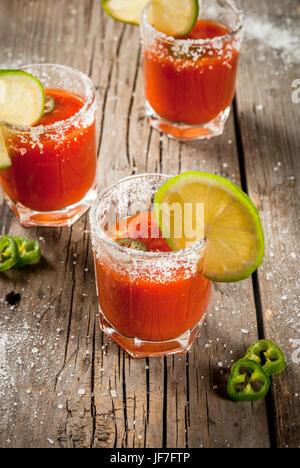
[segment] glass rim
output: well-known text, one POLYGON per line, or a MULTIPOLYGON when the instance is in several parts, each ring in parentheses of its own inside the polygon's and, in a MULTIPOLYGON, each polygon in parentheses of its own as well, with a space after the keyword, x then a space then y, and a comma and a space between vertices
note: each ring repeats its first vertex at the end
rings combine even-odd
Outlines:
POLYGON ((147 28, 163 41, 175 44, 174 43, 181 45, 198 46, 202 46, 209 45, 213 46, 215 42, 220 41, 224 42, 229 40, 233 37, 237 35, 242 29, 244 24, 244 16, 243 12, 236 4, 234 0, 224 0, 228 5, 237 15, 238 20, 238 24, 228 33, 224 35, 215 37, 210 39, 190 39, 176 38, 168 35, 159 31, 154 27, 150 24, 148 17, 148 12, 151 6, 149 3, 143 10, 141 15, 140 30, 144 26, 147 28))
POLYGON ((104 198, 107 195, 115 188, 126 181, 144 177, 161 177, 167 180, 173 177, 172 175, 157 173, 142 173, 133 175, 120 179, 111 185, 103 189, 98 195, 91 208, 89 218, 90 216, 91 235, 99 241, 104 242, 107 246, 117 250, 122 253, 141 259, 161 258, 160 257, 177 259, 180 257, 195 253, 201 249, 203 249, 202 258, 206 252, 207 242, 207 238, 205 237, 198 241, 183 249, 169 252, 146 252, 127 248, 118 244, 112 239, 109 237, 101 226, 98 220, 98 208, 101 202, 104 198))
POLYGON ((86 84, 89 90, 90 95, 86 101, 81 109, 76 113, 67 119, 58 121, 52 124, 48 125, 25 126, 10 124, 5 121, 0 119, 0 125, 10 130, 19 132, 24 133, 29 133, 36 132, 37 134, 49 132, 58 130, 72 124, 74 120, 80 119, 84 117, 92 108, 96 101, 96 90, 91 78, 82 72, 72 67, 60 64, 48 63, 33 63, 35 64, 30 64, 19 67, 18 69, 25 72, 28 68, 37 67, 44 67, 50 69, 51 67, 55 67, 67 71, 71 71, 79 76, 86 84))

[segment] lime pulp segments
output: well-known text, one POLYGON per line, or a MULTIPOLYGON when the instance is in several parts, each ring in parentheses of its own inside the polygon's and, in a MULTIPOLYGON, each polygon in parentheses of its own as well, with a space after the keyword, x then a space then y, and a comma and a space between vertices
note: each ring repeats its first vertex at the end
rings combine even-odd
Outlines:
POLYGON ((44 88, 43 87, 39 80, 30 74, 20 70, 0 70, 0 82, 1 96, 0 119, 12 125, 27 126, 31 126, 38 123, 43 114, 45 102, 44 88))
POLYGON ((169 36, 178 37, 183 37, 190 33, 197 21, 199 10, 198 0, 152 0, 149 11, 149 21, 154 27, 156 29, 169 36))
POLYGON ((7 168, 11 166, 11 162, 7 148, 5 142, 2 129, 1 130, 1 125, 0 128, 0 170, 6 169, 7 168))
POLYGON ((143 10, 149 2, 149 0, 102 0, 102 6, 106 13, 114 19, 120 21, 137 25, 139 25, 140 21, 141 14, 143 10))
MULTIPOLYGON (((223 177, 207 173, 197 172, 187 172, 170 179, 159 189, 155 197, 155 214, 163 235, 169 232, 169 237, 165 237, 172 250, 180 250, 199 240, 197 237, 187 239, 183 236, 176 239, 175 232, 176 221, 173 213, 169 208, 173 203, 178 203, 183 211, 183 205, 187 203, 193 205, 192 216, 192 225, 194 229, 198 221, 202 223, 204 235, 208 241, 207 254, 205 264, 205 277, 218 282, 230 282, 242 280, 251 275, 261 263, 264 255, 264 235, 258 212, 253 202, 238 186, 223 177), (197 214, 196 203, 202 203, 204 207, 204 218, 200 220, 196 218, 197 214)), ((184 215, 180 221, 184 224, 184 215)), ((184 225, 180 232, 184 233, 184 225)))
POLYGON ((193 28, 198 17, 199 9, 198 0, 152 0, 152 3, 148 0, 102 0, 102 5, 107 14, 116 20, 124 22, 139 25, 143 9, 149 4, 149 20, 153 27, 169 36, 178 37, 182 37, 188 34, 193 28))

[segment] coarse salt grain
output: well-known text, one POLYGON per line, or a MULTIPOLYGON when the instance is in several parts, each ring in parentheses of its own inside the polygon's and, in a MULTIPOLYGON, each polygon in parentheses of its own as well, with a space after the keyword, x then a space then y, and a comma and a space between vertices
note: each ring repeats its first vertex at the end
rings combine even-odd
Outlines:
POLYGON ((299 38, 297 34, 293 34, 288 31, 286 27, 282 26, 281 27, 276 25, 266 18, 248 15, 245 21, 245 27, 246 37, 249 39, 255 39, 261 41, 263 45, 276 51, 280 51, 282 58, 287 65, 297 62, 300 60, 299 38))

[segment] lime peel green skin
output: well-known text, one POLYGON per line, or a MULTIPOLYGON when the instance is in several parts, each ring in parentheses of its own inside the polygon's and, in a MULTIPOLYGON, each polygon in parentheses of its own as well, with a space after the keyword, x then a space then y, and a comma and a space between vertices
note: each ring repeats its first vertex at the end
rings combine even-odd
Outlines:
MULTIPOLYGON (((7 163, 7 164, 0 166, 0 171, 7 169, 10 167, 11 167, 12 164, 11 159, 10 162, 7 163)), ((9 160, 10 158, 8 154, 8 156, 9 160)), ((1 133, 1 129, 0 127, 0 131, 1 133)))
MULTIPOLYGON (((102 6, 104 10, 107 14, 109 16, 113 19, 120 22, 125 22, 119 18, 116 17, 112 15, 112 14, 107 6, 107 2, 108 4, 109 0, 101 0, 102 4, 102 6)), ((138 22, 130 21, 126 21, 126 24, 130 24, 136 26, 140 25, 139 24, 138 22)))
POLYGON ((187 36, 193 29, 198 19, 199 13, 199 4, 197 0, 195 3, 194 1, 195 12, 194 10, 193 22, 192 22, 190 27, 184 34, 184 35, 177 36, 174 35, 175 38, 178 38, 187 36))
MULTIPOLYGON (((139 25, 139 22, 131 21, 124 21, 120 18, 117 17, 113 15, 107 5, 108 4, 110 0, 101 0, 101 3, 104 10, 107 14, 109 16, 113 19, 120 22, 124 22, 127 24, 129 24, 137 26, 139 25)), ((184 35, 178 36, 173 36, 176 37, 184 37, 190 33, 194 27, 198 18, 199 12, 199 5, 198 1, 193 1, 195 9, 193 18, 193 22, 188 30, 186 31, 184 35)))
MULTIPOLYGON (((194 2, 195 9, 194 14, 194 20, 192 24, 191 22, 191 26, 190 28, 185 34, 185 36, 189 34, 193 29, 198 19, 199 13, 199 4, 197 0, 196 2, 194 2)), ((177 35, 176 37, 178 37, 177 35)))
POLYGON ((22 70, 10 69, 0 69, 0 78, 6 76, 12 76, 19 75, 26 76, 34 80, 39 86, 41 90, 42 94, 42 108, 41 113, 39 117, 36 121, 32 123, 32 125, 36 125, 40 120, 42 117, 44 112, 45 102, 45 95, 44 88, 42 84, 39 79, 38 79, 33 75, 29 73, 22 70))
POLYGON ((0 171, 7 169, 10 167, 11 167, 12 163, 8 164, 4 166, 1 166, 0 169, 0 171))
POLYGON ((13 238, 7 235, 0 238, 0 272, 8 270, 16 265, 19 259, 17 246, 13 238))
MULTIPOLYGON (((12 163, 11 160, 9 160, 11 161, 6 164, 0 167, 0 171, 7 169, 10 167, 11 167, 12 163)), ((10 159, 9 156, 7 157, 10 159)), ((1 128, 0 131, 1 133, 1 128)))
POLYGON ((178 39, 179 38, 183 38, 189 34, 193 29, 198 19, 199 13, 199 3, 198 1, 194 1, 193 4, 194 4, 194 8, 193 21, 191 24, 189 29, 185 31, 185 33, 180 35, 176 35, 170 36, 178 39))
MULTIPOLYGON (((44 88, 41 82, 34 76, 26 72, 21 70, 9 69, 0 69, 0 79, 3 78, 7 77, 11 79, 12 82, 14 77, 25 76, 31 80, 33 80, 38 86, 41 92, 41 112, 37 120, 31 124, 33 125, 37 124, 40 120, 43 115, 44 110, 45 106, 45 97, 44 88)), ((0 167, 0 170, 4 170, 9 168, 12 165, 11 160, 10 162, 0 167)), ((2 141, 3 137, 4 136, 0 135, 2 141)), ((0 127, 0 131, 1 133, 1 129, 0 127)))
POLYGON ((265 398, 270 386, 270 380, 268 376, 258 363, 247 358, 243 358, 235 363, 232 368, 228 383, 228 395, 231 400, 236 402, 241 401, 256 401, 265 398), (258 381, 261 383, 261 388, 256 391, 252 388, 251 383, 253 384, 258 381), (248 370, 246 372, 240 373, 240 369, 248 370), (239 384, 243 388, 238 389, 239 384), (247 383, 246 379, 248 379, 248 385, 247 383))
MULTIPOLYGON (((213 174, 195 171, 190 171, 178 175, 170 179, 160 187, 155 196, 155 215, 161 231, 163 231, 159 214, 160 213, 159 206, 164 200, 165 195, 171 187, 175 187, 177 182, 184 181, 186 179, 191 181, 191 177, 193 176, 201 182, 212 181, 218 182, 215 184, 211 184, 224 188, 231 196, 235 196, 247 209, 250 213, 254 223, 256 236, 259 242, 259 247, 256 253, 256 255, 248 269, 246 269, 236 277, 222 277, 222 279, 212 274, 208 274, 204 272, 204 276, 208 279, 217 282, 236 282, 248 278, 260 265, 263 259, 265 246, 264 235, 261 222, 258 211, 253 202, 247 194, 234 183, 223 177, 213 174)), ((166 239, 166 241, 172 250, 176 250, 172 244, 172 239, 166 239)))
POLYGON ((33 265, 39 262, 41 255, 40 247, 38 242, 21 237, 14 237, 14 240, 17 246, 19 259, 15 265, 16 268, 20 268, 24 267, 28 265, 33 265))
MULTIPOLYGON (((12 162, 9 155, 8 151, 6 147, 6 145, 3 134, 1 133, 2 131, 0 126, 0 145, 4 145, 4 150, 7 154, 7 157, 9 161, 7 161, 7 163, 0 166, 0 171, 3 170, 7 169, 12 166, 12 162)), ((6 158, 6 153, 5 156, 6 158)))
POLYGON ((248 349, 246 353, 246 358, 254 361, 261 365, 260 353, 263 353, 266 360, 266 363, 262 367, 266 374, 270 376, 282 372, 286 368, 286 364, 285 360, 284 355, 280 347, 270 340, 262 339, 252 344, 248 349))

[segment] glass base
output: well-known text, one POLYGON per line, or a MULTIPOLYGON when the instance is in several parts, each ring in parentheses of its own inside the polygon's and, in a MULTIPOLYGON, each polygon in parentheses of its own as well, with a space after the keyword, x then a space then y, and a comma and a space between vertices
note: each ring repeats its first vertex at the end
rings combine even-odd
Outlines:
POLYGON ((60 210, 44 212, 35 211, 28 208, 19 203, 15 203, 6 196, 6 200, 11 209, 18 219, 21 225, 25 227, 35 226, 52 227, 59 227, 70 226, 77 222, 90 207, 92 203, 96 198, 97 194, 96 187, 95 185, 80 202, 66 207, 60 210))
POLYGON ((230 105, 225 110, 221 112, 211 121, 207 123, 198 125, 191 125, 182 123, 170 122, 157 115, 147 100, 146 107, 146 114, 149 122, 152 127, 167 135, 170 138, 185 141, 208 139, 223 134, 225 124, 230 114, 230 105))
POLYGON ((165 356, 170 355, 186 353, 190 350, 194 341, 198 334, 205 319, 205 313, 203 316, 193 329, 189 330, 179 337, 172 340, 158 342, 144 341, 137 338, 126 337, 116 330, 106 319, 100 307, 99 306, 100 316, 100 326, 103 332, 111 338, 133 358, 141 358, 165 356))

